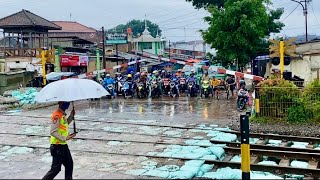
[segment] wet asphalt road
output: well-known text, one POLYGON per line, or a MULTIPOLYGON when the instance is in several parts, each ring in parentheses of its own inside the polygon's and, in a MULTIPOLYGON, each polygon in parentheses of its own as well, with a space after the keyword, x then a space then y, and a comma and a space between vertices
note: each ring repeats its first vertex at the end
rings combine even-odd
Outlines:
MULTIPOLYGON (((74 103, 77 115, 88 117, 98 117, 116 120, 151 120, 166 123, 189 124, 207 123, 221 125, 227 125, 234 119, 238 117, 239 113, 236 109, 235 102, 236 101, 234 97, 229 100, 223 97, 219 100, 211 98, 189 97, 184 96, 175 98, 167 97, 163 97, 154 99, 148 98, 150 99, 125 99, 121 97, 117 97, 112 100, 108 99, 104 99, 92 101, 83 101, 74 103)), ((56 107, 52 107, 25 112, 24 115, 44 115, 42 114, 50 115, 56 107)))
MULTIPOLYGON (((179 139, 179 137, 189 138, 196 137, 207 139, 207 133, 189 130, 184 128, 192 124, 216 124, 222 126, 226 126, 232 121, 232 117, 238 117, 239 113, 236 111, 234 98, 228 101, 224 96, 219 101, 211 98, 206 99, 183 97, 176 98, 164 97, 156 99, 124 99, 120 97, 112 100, 104 99, 93 101, 81 101, 75 103, 77 126, 79 132, 77 137, 82 138, 94 138, 92 139, 78 139, 72 140, 68 143, 72 153, 75 162, 74 173, 74 178, 92 178, 96 179, 107 178, 137 178, 137 176, 128 175, 126 170, 142 169, 141 160, 148 152, 163 152, 167 146, 156 142, 166 142, 172 144, 185 143, 183 139, 179 139), (178 126, 183 128, 174 128, 170 126, 178 126), (168 127, 162 127, 158 125, 165 125, 168 127), (141 122, 146 125, 137 124, 141 122), (139 156, 132 156, 135 154, 139 156)), ((50 124, 50 117, 57 106, 52 106, 35 110, 12 113, 8 113, 14 116, 0 115, 0 129, 2 134, 0 138, 0 176, 6 178, 41 178, 49 170, 51 162, 51 157, 48 149, 49 145, 49 141, 48 136, 50 124)), ((152 160, 157 161, 162 165, 175 164, 182 166, 181 162, 174 162, 165 158, 163 159, 151 158, 152 160)), ((63 178, 64 172, 62 171, 56 178, 63 178)))

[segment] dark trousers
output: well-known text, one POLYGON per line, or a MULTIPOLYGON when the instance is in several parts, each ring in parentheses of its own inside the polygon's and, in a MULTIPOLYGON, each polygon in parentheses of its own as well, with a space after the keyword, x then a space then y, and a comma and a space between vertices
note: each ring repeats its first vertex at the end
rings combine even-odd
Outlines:
POLYGON ((61 171, 61 165, 64 165, 65 169, 65 179, 72 179, 73 169, 73 162, 71 154, 69 149, 67 145, 51 145, 50 147, 50 151, 53 158, 51 169, 48 172, 43 178, 43 179, 48 180, 46 179, 51 180, 55 178, 57 174, 61 171))

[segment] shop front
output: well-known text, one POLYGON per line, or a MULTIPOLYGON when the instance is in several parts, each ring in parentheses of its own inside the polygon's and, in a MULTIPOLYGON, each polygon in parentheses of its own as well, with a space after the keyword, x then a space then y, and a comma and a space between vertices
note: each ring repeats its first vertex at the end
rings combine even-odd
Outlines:
POLYGON ((60 62, 61 66, 61 71, 64 72, 73 72, 77 74, 79 74, 86 73, 87 71, 88 64, 89 60, 89 57, 88 56, 74 55, 62 55, 60 56, 61 60, 60 62))

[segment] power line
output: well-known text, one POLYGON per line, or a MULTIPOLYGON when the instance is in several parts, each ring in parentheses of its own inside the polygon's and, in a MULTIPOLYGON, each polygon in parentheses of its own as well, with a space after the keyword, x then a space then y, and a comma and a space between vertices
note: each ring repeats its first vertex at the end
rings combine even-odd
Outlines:
POLYGON ((313 7, 314 6, 310 4, 313 14, 318 24, 320 24, 320 23, 316 15, 315 14, 313 7))
POLYGON ((202 17, 194 17, 196 18, 181 20, 183 21, 176 21, 167 23, 161 24, 161 26, 165 26, 169 25, 182 23, 188 21, 186 20, 190 21, 194 20, 198 19, 196 20, 203 19, 202 17))
POLYGON ((299 6, 299 4, 285 17, 282 21, 281 19, 282 22, 288 18, 299 6))
POLYGON ((176 17, 161 21, 157 22, 159 23, 166 22, 180 18, 185 16, 189 15, 189 16, 199 12, 200 11, 196 11, 192 13, 190 13, 190 12, 186 14, 180 15, 176 17))

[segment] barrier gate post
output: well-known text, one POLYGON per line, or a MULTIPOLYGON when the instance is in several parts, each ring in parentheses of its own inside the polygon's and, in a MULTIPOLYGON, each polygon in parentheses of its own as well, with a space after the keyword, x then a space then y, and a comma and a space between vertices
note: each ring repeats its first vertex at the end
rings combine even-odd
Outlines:
POLYGON ((245 114, 247 115, 241 115, 240 118, 240 122, 241 140, 241 160, 242 178, 244 180, 249 180, 250 178, 250 153, 249 134, 249 114, 245 114))

